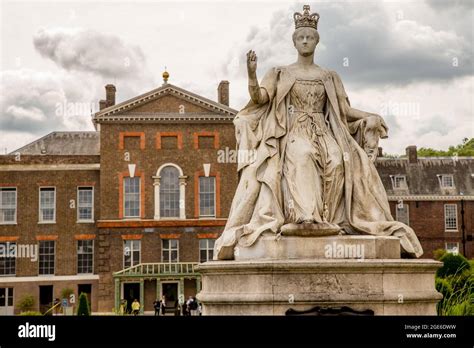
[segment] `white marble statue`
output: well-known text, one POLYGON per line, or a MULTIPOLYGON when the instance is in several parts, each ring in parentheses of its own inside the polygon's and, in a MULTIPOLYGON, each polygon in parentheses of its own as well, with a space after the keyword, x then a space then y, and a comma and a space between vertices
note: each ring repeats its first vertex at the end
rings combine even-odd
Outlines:
POLYGON ((251 152, 255 154, 253 162, 240 162, 238 168, 240 179, 233 201, 226 226, 215 247, 215 259, 234 259, 234 247, 250 247, 264 231, 278 235, 283 229, 301 225, 317 230, 335 229, 341 234, 362 234, 399 237, 403 252, 412 257, 419 257, 424 252, 413 230, 405 224, 394 220, 391 215, 386 193, 373 163, 376 157, 379 138, 387 137, 387 127, 380 116, 355 109, 351 107, 339 75, 335 72, 324 69, 314 63, 314 52, 319 40, 317 28, 319 17, 316 13, 310 14, 309 6, 305 5, 303 13, 295 13, 294 45, 298 53, 298 60, 291 65, 272 68, 259 85, 256 74, 257 57, 254 51, 247 52, 250 102, 234 119, 239 153, 251 152))

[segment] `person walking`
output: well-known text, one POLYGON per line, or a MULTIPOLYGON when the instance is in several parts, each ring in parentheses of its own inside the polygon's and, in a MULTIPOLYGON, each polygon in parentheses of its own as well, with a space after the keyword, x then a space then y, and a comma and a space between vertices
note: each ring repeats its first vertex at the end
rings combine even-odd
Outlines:
POLYGON ((153 305, 155 313, 154 315, 157 316, 161 315, 160 314, 160 306, 161 308, 160 300, 157 298, 153 303, 153 305))
POLYGON ((160 307, 161 315, 165 316, 166 302, 166 298, 163 294, 161 301, 160 302, 160 307))
POLYGON ((141 307, 139 301, 136 299, 135 299, 132 304, 132 311, 134 316, 137 316, 139 314, 140 308, 141 307))
POLYGON ((198 314, 198 306, 197 299, 194 297, 192 297, 191 300, 189 307, 191 315, 192 316, 197 316, 198 314))

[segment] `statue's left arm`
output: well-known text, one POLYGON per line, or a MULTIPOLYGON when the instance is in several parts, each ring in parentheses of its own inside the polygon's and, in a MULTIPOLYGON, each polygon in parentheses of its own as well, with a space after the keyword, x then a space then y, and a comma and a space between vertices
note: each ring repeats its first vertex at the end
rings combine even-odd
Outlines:
POLYGON ((349 98, 346 93, 342 82, 339 76, 336 72, 331 72, 336 90, 341 115, 347 122, 349 130, 351 134, 366 152, 370 159, 374 161, 377 156, 379 138, 388 138, 388 128, 383 119, 380 115, 359 110, 350 106, 349 98))

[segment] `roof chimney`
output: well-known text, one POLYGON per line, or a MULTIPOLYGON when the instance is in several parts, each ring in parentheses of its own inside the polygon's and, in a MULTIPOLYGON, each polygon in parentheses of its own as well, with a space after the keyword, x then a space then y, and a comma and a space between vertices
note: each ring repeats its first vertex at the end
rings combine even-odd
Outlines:
POLYGON ((107 104, 106 100, 100 100, 99 103, 99 110, 105 109, 107 107, 106 102, 107 104))
POLYGON ((219 84, 217 91, 218 91, 218 102, 227 106, 229 106, 229 82, 227 81, 221 81, 219 84))
POLYGON ((380 157, 383 157, 383 148, 382 147, 378 147, 378 155, 376 156, 380 157))
POLYGON ((417 149, 416 145, 411 145, 406 148, 406 154, 408 158, 409 163, 417 163, 417 149))
POLYGON ((109 84, 105 86, 106 92, 106 107, 109 107, 115 105, 115 98, 116 88, 114 85, 110 84, 109 84))

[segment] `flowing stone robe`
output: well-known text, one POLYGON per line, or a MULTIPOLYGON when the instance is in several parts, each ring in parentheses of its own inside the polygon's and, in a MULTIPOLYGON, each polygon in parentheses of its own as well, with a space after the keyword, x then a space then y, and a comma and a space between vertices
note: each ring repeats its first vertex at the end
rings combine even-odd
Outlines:
MULTIPOLYGON (((289 132, 290 93, 296 79, 286 67, 272 68, 264 77, 260 86, 266 90, 270 100, 261 106, 251 102, 235 117, 234 122, 239 153, 251 153, 252 161, 239 161, 238 168, 240 179, 231 207, 228 220, 223 233, 216 242, 214 259, 234 259, 234 247, 250 247, 263 232, 278 234, 281 226, 286 222, 282 181, 282 177, 289 132)), ((327 98, 325 110, 332 136, 338 145, 343 156, 344 172, 342 205, 343 203, 344 220, 340 225, 347 234, 362 234, 399 237, 402 250, 413 257, 419 257, 424 252, 413 230, 408 226, 393 219, 384 187, 373 163, 366 154, 375 151, 379 137, 386 137, 385 129, 382 121, 379 117, 370 117, 352 122, 348 122, 346 113, 349 107, 349 101, 339 76, 333 71, 322 70, 322 80, 327 98)))

